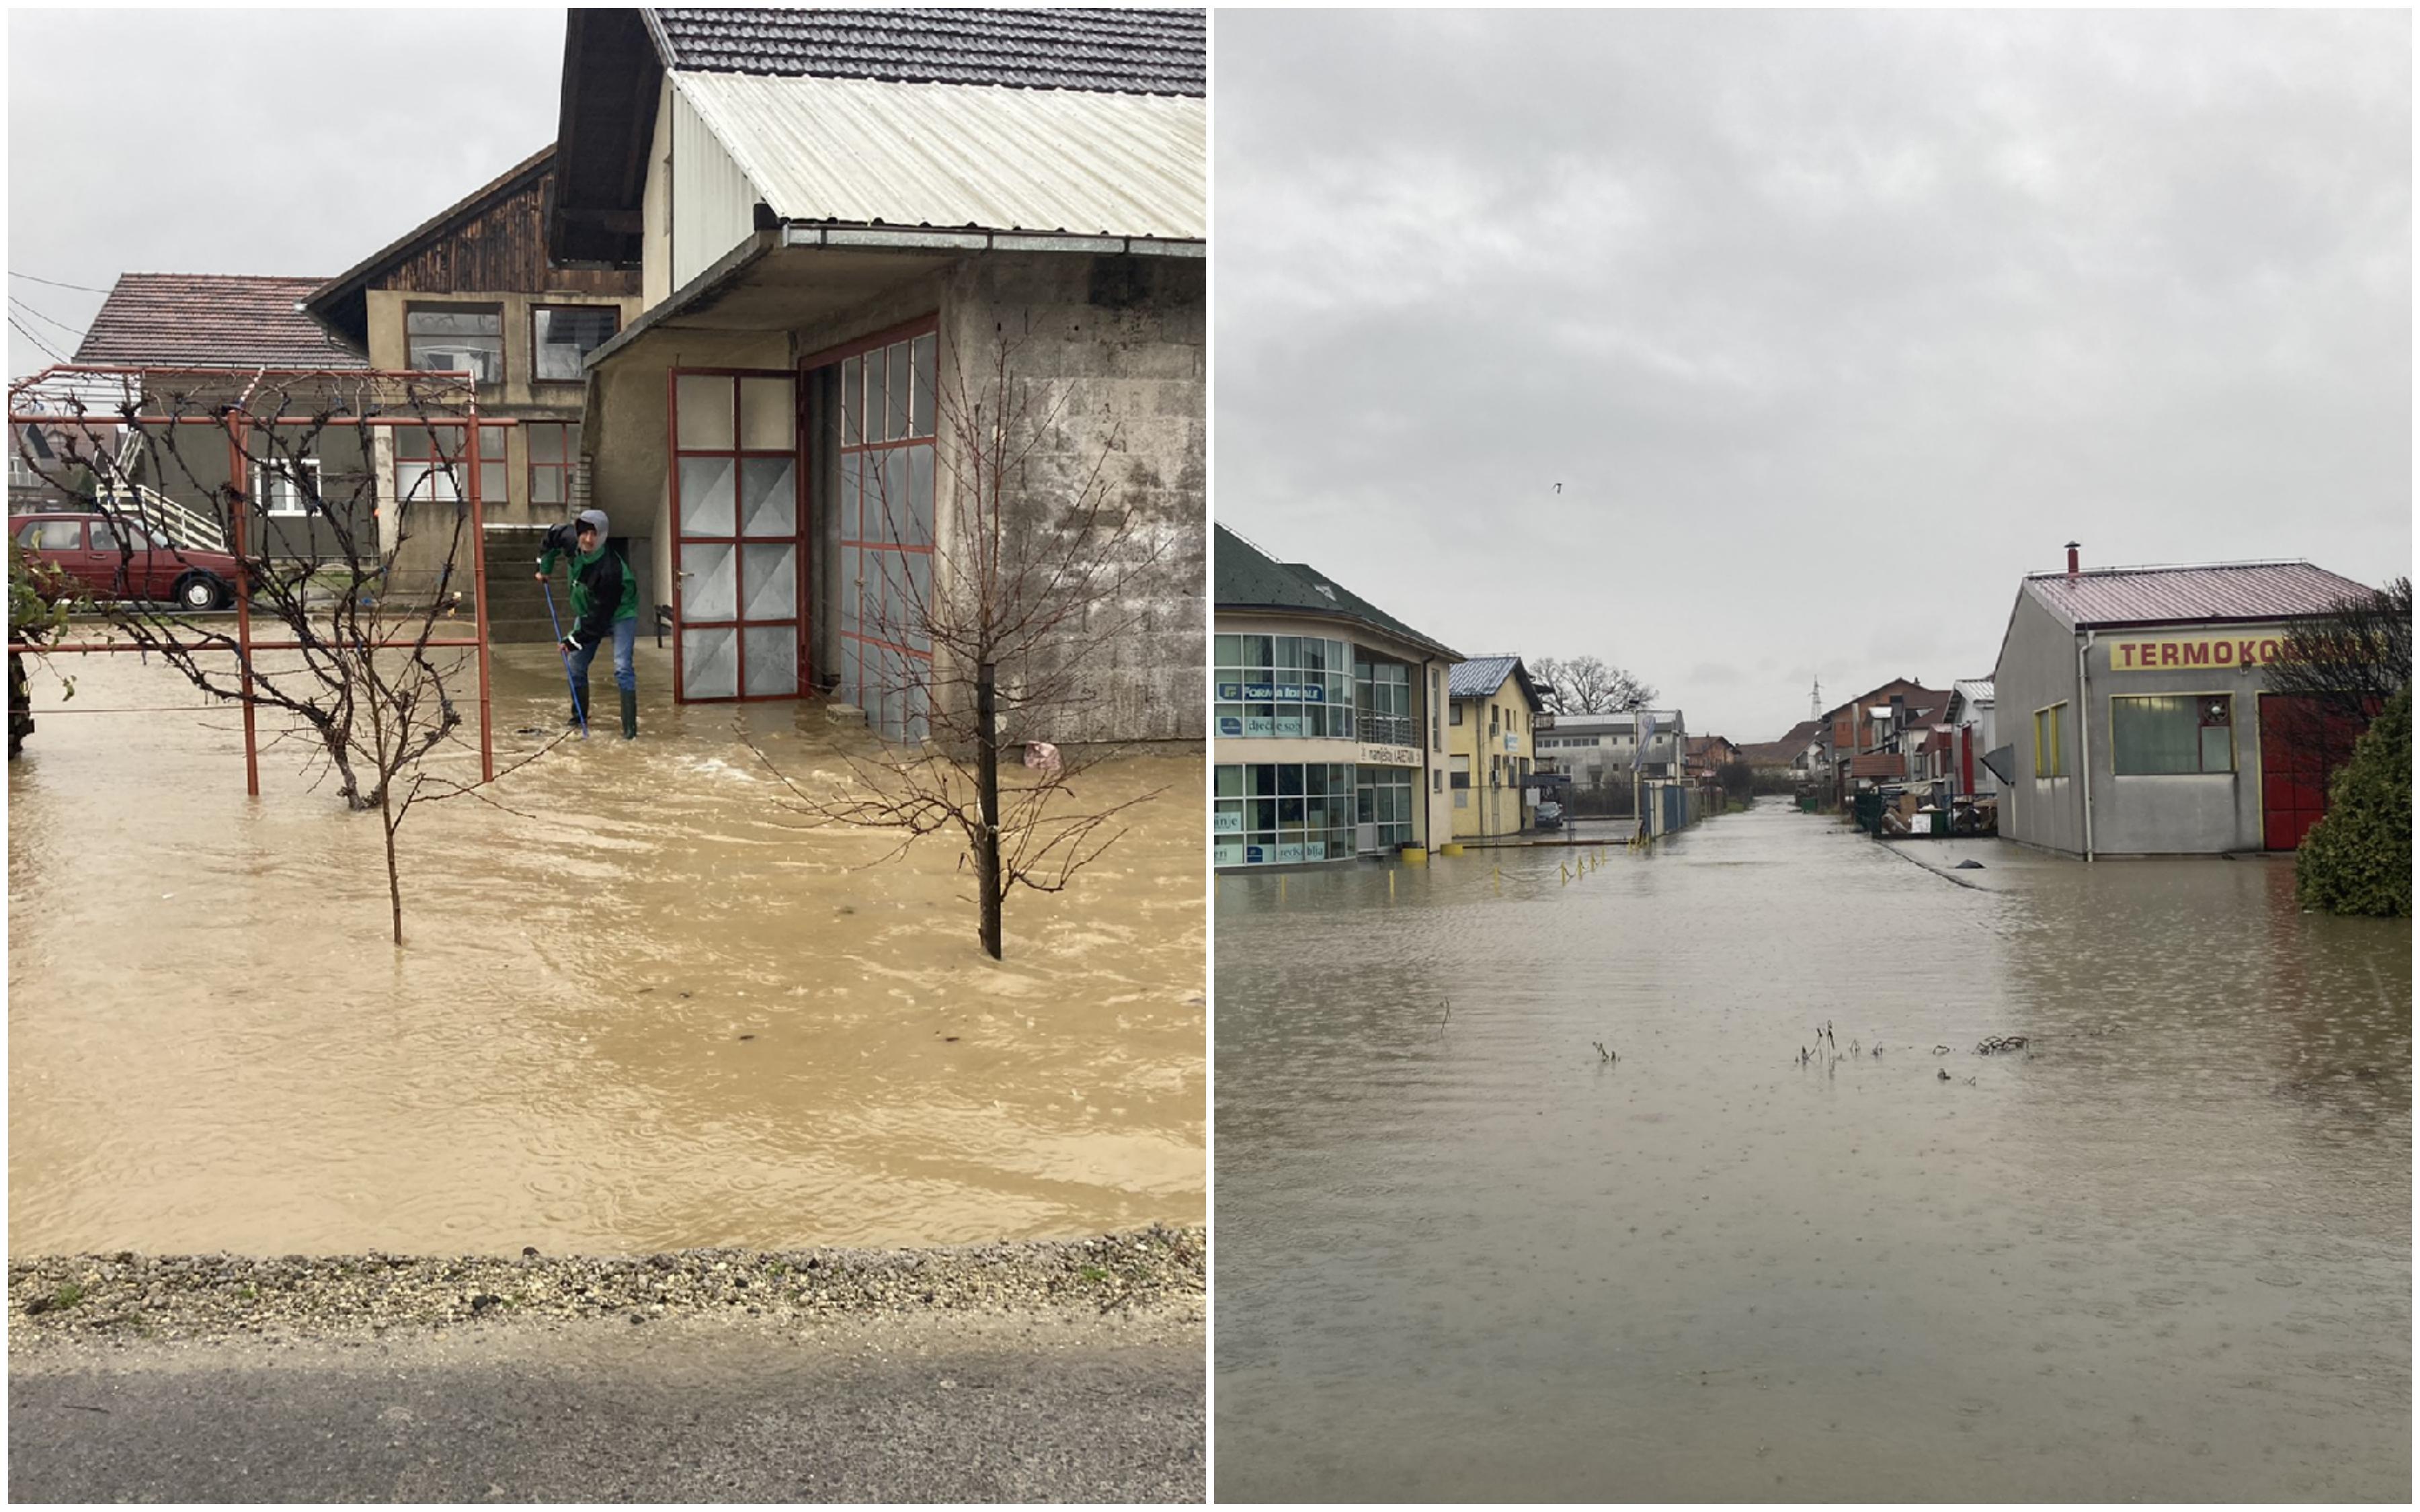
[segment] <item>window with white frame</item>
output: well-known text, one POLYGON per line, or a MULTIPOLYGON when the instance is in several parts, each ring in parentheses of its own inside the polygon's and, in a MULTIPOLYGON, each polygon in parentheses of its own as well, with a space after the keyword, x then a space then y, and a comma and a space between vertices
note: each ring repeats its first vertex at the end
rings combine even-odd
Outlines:
POLYGON ((307 456, 281 456, 255 460, 252 471, 253 496, 265 515, 280 517, 302 517, 317 512, 319 507, 321 469, 319 459, 307 456))

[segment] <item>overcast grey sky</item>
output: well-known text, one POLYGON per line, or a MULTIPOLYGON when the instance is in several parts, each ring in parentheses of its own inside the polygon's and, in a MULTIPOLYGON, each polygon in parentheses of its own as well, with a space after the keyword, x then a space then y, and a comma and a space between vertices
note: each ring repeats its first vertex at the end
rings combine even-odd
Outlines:
POLYGON ((565 16, 563 9, 417 10, 300 8, 278 10, 10 10, 8 22, 9 373, 22 377, 51 361, 17 327, 69 355, 104 296, 37 283, 23 275, 104 290, 124 270, 334 276, 554 139, 565 16))
POLYGON ((2021 573, 2063 564, 2062 542, 2080 537, 2087 565, 2298 556, 2372 583, 2411 567, 2411 37, 2404 13, 1218 13, 1216 23, 1216 515, 1285 560, 1307 561, 1464 653, 1600 654, 1644 675, 1702 732, 1766 741, 1804 717, 1819 673, 1828 705, 1901 673, 1933 685, 1991 672, 2021 573))

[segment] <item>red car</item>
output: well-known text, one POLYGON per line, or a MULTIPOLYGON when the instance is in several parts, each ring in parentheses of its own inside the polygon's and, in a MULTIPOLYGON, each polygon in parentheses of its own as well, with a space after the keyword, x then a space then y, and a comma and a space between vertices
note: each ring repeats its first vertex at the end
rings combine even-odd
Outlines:
POLYGON ((81 512, 11 516, 10 535, 30 559, 55 568, 79 588, 95 598, 167 600, 193 610, 222 608, 232 602, 232 585, 240 579, 237 560, 229 553, 170 544, 164 536, 133 521, 81 512))

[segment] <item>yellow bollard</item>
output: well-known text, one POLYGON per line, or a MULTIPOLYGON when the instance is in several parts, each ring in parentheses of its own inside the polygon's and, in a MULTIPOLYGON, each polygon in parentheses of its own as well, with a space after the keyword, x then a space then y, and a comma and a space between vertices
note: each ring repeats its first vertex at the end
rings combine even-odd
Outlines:
POLYGON ((1561 866, 1562 879, 1563 884, 1567 886, 1571 878, 1571 873, 1568 866, 1561 866))
POLYGON ((1396 874, 1393 869, 1388 870, 1389 898, 1390 903, 1394 901, 1396 894, 1396 874))

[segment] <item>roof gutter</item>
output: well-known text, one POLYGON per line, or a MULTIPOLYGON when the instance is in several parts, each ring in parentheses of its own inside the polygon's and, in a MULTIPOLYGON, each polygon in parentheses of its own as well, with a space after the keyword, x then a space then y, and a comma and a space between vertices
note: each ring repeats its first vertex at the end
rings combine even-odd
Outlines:
POLYGON ((1050 252, 1117 255, 1160 255, 1199 259, 1207 256, 1204 240, 1126 236, 861 225, 836 225, 786 223, 780 228, 783 246, 973 252, 1050 252))

